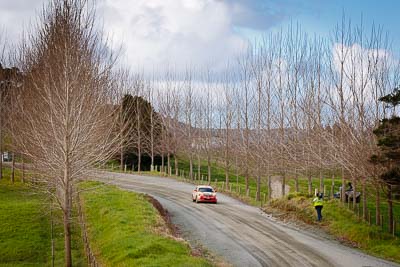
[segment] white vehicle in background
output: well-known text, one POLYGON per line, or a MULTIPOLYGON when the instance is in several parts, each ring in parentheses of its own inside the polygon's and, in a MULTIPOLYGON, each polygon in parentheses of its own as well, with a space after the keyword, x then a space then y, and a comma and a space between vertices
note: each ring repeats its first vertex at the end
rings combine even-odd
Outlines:
POLYGON ((12 160, 12 155, 11 153, 6 151, 5 153, 4 151, 2 156, 1 154, 1 160, 4 162, 11 162, 12 160))
POLYGON ((216 205, 217 201, 216 190, 213 189, 213 187, 206 185, 198 185, 200 186, 196 186, 192 193, 192 201, 197 203, 202 202, 215 203, 216 205))

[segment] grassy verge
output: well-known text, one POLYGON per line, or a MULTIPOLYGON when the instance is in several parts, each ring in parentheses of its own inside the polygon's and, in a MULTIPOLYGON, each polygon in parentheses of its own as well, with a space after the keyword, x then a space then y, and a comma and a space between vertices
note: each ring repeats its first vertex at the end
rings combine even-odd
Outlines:
POLYGON ((211 266, 205 259, 192 256, 189 246, 181 241, 175 239, 168 234, 167 227, 164 221, 155 208, 147 200, 144 195, 121 190, 113 186, 109 186, 103 185, 97 182, 87 182, 82 185, 82 188, 89 188, 97 187, 96 191, 87 190, 82 195, 84 212, 91 246, 99 263, 105 266, 211 266))
POLYGON ((266 211, 272 213, 278 211, 280 217, 292 220, 299 220, 308 224, 317 225, 346 244, 359 248, 375 256, 391 260, 400 263, 400 239, 392 236, 384 231, 379 227, 372 225, 372 226, 361 220, 350 210, 342 206, 339 202, 334 200, 328 201, 324 204, 323 213, 323 223, 316 223, 316 214, 311 204, 311 199, 304 196, 297 196, 272 201, 269 207, 266 207, 266 211))
MULTIPOLYGON (((52 262, 51 249, 51 221, 48 202, 45 195, 37 192, 25 185, 19 182, 19 172, 16 173, 16 181, 13 185, 10 181, 11 170, 8 168, 4 168, 4 177, 0 182, 0 266, 51 266, 52 262)), ((63 232, 61 216, 59 212, 53 213, 54 227, 54 246, 55 250, 54 257, 54 266, 62 266, 64 263, 64 257, 63 232)), ((81 239, 79 227, 75 224, 73 227, 73 260, 74 266, 85 266, 86 264, 81 239)))

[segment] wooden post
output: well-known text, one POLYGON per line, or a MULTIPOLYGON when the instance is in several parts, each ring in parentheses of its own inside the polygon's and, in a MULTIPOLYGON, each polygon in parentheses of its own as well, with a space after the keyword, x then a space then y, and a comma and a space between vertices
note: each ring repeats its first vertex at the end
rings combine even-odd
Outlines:
POLYGON ((229 192, 232 192, 232 184, 230 184, 229 187, 229 192))
POLYGON ((249 197, 250 193, 250 188, 248 188, 246 192, 246 196, 249 197))
POLYGON ((125 163, 124 167, 124 171, 126 174, 127 170, 127 165, 125 163))
POLYGON ((323 196, 325 199, 326 193, 326 185, 324 185, 323 188, 323 196))
POLYGON ((267 200, 267 196, 265 192, 264 194, 264 202, 265 204, 267 200))
POLYGON ((314 196, 317 196, 318 192, 318 189, 316 187, 315 190, 314 196))
POLYGON ((111 170, 112 172, 114 169, 114 163, 112 163, 111 170))
POLYGON ((241 187, 240 184, 238 189, 240 189, 238 191, 240 197, 241 194, 241 187))

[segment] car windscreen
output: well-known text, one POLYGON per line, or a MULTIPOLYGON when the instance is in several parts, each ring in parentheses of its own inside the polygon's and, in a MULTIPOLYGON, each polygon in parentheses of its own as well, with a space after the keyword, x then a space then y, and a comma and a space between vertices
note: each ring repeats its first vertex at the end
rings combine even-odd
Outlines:
POLYGON ((199 192, 212 192, 214 191, 210 188, 199 188, 199 192))

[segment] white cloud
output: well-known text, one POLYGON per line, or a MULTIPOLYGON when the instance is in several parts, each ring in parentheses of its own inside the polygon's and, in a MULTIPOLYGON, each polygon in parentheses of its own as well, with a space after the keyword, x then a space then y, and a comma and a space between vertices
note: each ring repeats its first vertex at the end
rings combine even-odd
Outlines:
POLYGON ((35 17, 43 6, 46 1, 44 0, 28 0, 30 1, 22 0, 0 0, 0 35, 10 43, 16 45, 22 37, 23 30, 28 28, 37 21, 35 17))
POLYGON ((357 43, 347 46, 343 46, 343 54, 342 51, 342 44, 334 43, 332 49, 332 58, 335 69, 339 75, 341 68, 341 63, 343 60, 344 78, 344 85, 347 98, 352 99, 352 93, 350 88, 354 88, 360 92, 363 87, 365 88, 364 96, 368 98, 372 98, 371 92, 373 92, 373 81, 374 75, 386 72, 390 75, 391 68, 398 62, 390 51, 380 48, 375 49, 371 48, 366 48, 357 43))
POLYGON ((109 33, 115 47, 122 43, 126 64, 142 67, 146 70, 161 69, 169 64, 174 66, 179 70, 184 70, 186 66, 211 66, 217 70, 225 67, 228 60, 234 59, 237 54, 247 47, 248 40, 234 30, 233 15, 231 11, 231 6, 223 1, 215 0, 138 0, 134 1, 120 0, 103 0, 99 5, 99 13, 104 15, 104 23, 105 31, 109 33))
MULTIPOLYGON (((122 58, 125 65, 136 67, 148 71, 163 69, 166 65, 170 65, 179 70, 183 70, 188 66, 208 66, 218 71, 224 69, 228 61, 235 64, 236 56, 248 46, 247 31, 254 29, 266 30, 285 18, 283 12, 274 12, 275 0, 269 0, 262 5, 255 0, 97 0, 97 17, 104 26, 105 32, 112 41, 111 47, 115 49, 122 48, 122 58), (267 3, 270 9, 260 8, 267 3)), ((32 28, 30 24, 36 24, 40 15, 41 8, 51 0, 0 0, 0 33, 6 33, 9 40, 12 44, 17 44, 21 38, 23 32, 32 28)))

